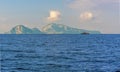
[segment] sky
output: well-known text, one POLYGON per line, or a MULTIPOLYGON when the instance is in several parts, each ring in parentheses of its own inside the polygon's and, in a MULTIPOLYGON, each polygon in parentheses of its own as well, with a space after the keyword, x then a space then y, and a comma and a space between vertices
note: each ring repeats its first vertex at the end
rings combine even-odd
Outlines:
POLYGON ((102 32, 100 33, 109 34, 120 34, 120 12, 120 0, 0 0, 0 33, 3 33, 9 31, 11 28, 16 26, 17 25, 24 25, 28 27, 32 28, 36 27, 40 29, 44 26, 50 23, 64 24, 65 25, 76 28, 81 29, 92 30, 96 30, 102 32))

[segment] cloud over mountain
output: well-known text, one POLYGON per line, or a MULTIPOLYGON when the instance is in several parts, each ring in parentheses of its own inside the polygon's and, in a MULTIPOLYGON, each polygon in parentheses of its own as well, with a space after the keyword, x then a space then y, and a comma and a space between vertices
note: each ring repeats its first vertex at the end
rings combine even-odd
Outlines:
POLYGON ((50 22, 54 22, 60 20, 61 13, 59 11, 51 10, 50 13, 49 17, 47 17, 47 20, 50 22))
POLYGON ((80 19, 86 21, 93 19, 93 17, 94 17, 92 12, 85 12, 80 14, 80 19))

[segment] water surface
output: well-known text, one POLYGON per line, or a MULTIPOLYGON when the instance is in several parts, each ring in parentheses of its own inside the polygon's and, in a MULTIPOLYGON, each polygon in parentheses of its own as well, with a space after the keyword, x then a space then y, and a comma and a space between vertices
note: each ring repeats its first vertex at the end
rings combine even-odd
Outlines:
POLYGON ((0 59, 1 65, 1 72, 115 72, 116 70, 120 70, 120 35, 0 35, 0 51, 1 55, 0 59))

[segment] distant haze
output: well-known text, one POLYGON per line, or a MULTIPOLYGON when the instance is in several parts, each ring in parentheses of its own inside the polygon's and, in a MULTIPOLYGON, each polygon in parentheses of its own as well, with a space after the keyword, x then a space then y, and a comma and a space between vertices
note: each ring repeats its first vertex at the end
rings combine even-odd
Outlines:
POLYGON ((120 34, 120 20, 119 22, 120 16, 119 12, 120 10, 120 0, 0 0, 0 33, 3 33, 8 31, 12 28, 17 25, 24 25, 28 27, 32 28, 36 27, 40 29, 44 26, 50 23, 64 24, 65 25, 76 28, 90 30, 96 30, 101 32, 104 33, 116 34, 120 34))

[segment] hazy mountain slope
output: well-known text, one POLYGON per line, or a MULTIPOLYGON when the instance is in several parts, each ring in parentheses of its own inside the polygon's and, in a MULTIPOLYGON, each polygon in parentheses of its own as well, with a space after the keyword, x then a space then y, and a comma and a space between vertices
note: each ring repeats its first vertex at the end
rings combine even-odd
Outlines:
POLYGON ((16 26, 9 31, 8 33, 11 34, 42 34, 42 33, 39 29, 35 28, 31 29, 22 25, 17 25, 19 26, 16 26))
POLYGON ((5 34, 100 34, 100 32, 98 31, 93 31, 81 29, 73 28, 65 25, 52 23, 50 24, 49 24, 43 27, 41 32, 39 29, 35 28, 31 29, 22 25, 15 26, 14 28, 13 28, 8 32, 5 34))
POLYGON ((43 27, 42 31, 47 34, 80 34, 84 33, 95 34, 100 34, 100 32, 98 31, 92 31, 81 29, 74 28, 60 24, 51 23, 53 24, 49 24, 44 27, 43 27))

